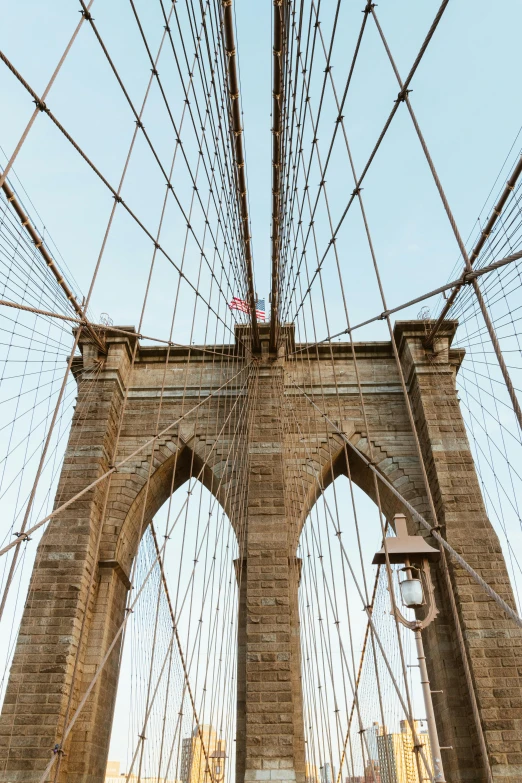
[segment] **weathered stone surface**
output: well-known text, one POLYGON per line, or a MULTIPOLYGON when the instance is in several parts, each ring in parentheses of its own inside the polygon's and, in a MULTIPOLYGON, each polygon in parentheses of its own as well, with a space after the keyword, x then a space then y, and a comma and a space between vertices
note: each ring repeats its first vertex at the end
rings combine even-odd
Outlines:
MULTIPOLYGON (((109 337, 109 354, 96 378, 86 364, 96 359, 94 347, 84 348, 84 372, 78 376, 78 400, 55 504, 61 504, 159 432, 167 432, 51 521, 39 547, 0 723, 0 781, 38 781, 61 734, 69 701, 74 712, 123 620, 130 568, 143 530, 175 488, 195 474, 219 500, 235 528, 243 557, 236 570, 239 587, 237 781, 304 780, 305 761, 297 594, 301 564, 294 555, 302 526, 322 488, 344 473, 376 500, 372 473, 302 394, 302 389, 366 457, 370 455, 379 469, 417 510, 429 519, 429 507, 390 343, 355 344, 364 408, 359 393, 354 358, 348 344, 314 346, 293 354, 293 329, 285 329, 287 352, 270 358, 263 327, 263 350, 258 362, 258 383, 245 385, 245 372, 191 414, 184 415, 247 364, 239 345, 215 347, 229 357, 223 362, 199 349, 170 349, 168 365, 164 348, 138 347, 133 367, 134 335, 109 337), (247 443, 240 412, 248 409, 251 427, 247 443), (248 458, 248 488, 240 479, 248 458), (183 414, 182 424, 171 426, 183 414)), ((450 349, 455 324, 446 324, 430 357, 422 347, 424 324, 409 322, 397 324, 395 334, 439 521, 446 539, 510 604, 514 601, 499 543, 486 515, 455 391, 455 375, 462 355, 450 349)), ((511 783, 522 778, 522 635, 460 567, 449 566, 495 783, 511 783)), ((446 776, 453 783, 485 780, 454 625, 441 575, 434 570, 440 615, 424 635, 432 688, 437 691, 435 707, 442 745, 453 745, 454 751, 445 756, 446 776)), ((119 647, 117 643, 68 741, 59 783, 99 783, 103 780, 118 680, 119 647)), ((401 507, 390 491, 380 491, 382 508, 389 520, 401 507)))

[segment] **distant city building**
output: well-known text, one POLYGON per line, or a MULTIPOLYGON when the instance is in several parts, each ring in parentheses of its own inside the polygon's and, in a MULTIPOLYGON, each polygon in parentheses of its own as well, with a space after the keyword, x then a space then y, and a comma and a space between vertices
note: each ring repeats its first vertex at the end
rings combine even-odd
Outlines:
POLYGON ((326 762, 320 767, 321 779, 321 783, 333 783, 333 779, 335 774, 335 770, 333 770, 331 764, 326 762))
POLYGON ((192 736, 182 740, 181 769, 181 783, 220 783, 225 779, 226 745, 224 740, 218 738, 217 733, 211 725, 201 725, 200 730, 196 727, 193 732, 192 736))
MULTIPOLYGON (((400 733, 386 733, 381 726, 377 737, 380 775, 380 783, 419 783, 427 777, 423 776, 419 777, 415 755, 413 735, 408 722, 400 721, 400 733)), ((427 732, 420 731, 419 721, 414 721, 415 730, 420 742, 423 746, 427 762, 431 765, 431 748, 427 732)))
POLYGON ((378 722, 374 722, 370 728, 366 730, 366 741, 369 760, 374 762, 378 762, 379 758, 378 753, 378 738, 381 728, 378 722))
POLYGON ((376 760, 370 760, 367 764, 365 768, 364 779, 364 783, 383 783, 383 780, 381 776, 380 767, 376 760))
POLYGON ((108 761, 106 769, 106 773, 105 780, 106 782, 112 778, 120 778, 120 767, 121 765, 119 761, 108 761))
POLYGON ((370 760, 366 766, 363 775, 351 776, 346 777, 345 783, 382 783, 379 766, 377 762, 370 760))
MULTIPOLYGON (((121 762, 117 761, 109 761, 107 764, 105 779, 105 783, 126 783, 127 779, 131 783, 137 783, 138 779, 138 775, 134 772, 127 778, 126 772, 121 772, 121 762)), ((150 777, 142 775, 140 777, 140 783, 182 783, 178 780, 161 778, 156 776, 150 777)))
POLYGON ((355 775, 346 777, 345 783, 382 783, 379 764, 379 755, 378 738, 381 734, 385 733, 378 722, 373 722, 372 726, 365 730, 364 757, 367 759, 363 775, 355 775))

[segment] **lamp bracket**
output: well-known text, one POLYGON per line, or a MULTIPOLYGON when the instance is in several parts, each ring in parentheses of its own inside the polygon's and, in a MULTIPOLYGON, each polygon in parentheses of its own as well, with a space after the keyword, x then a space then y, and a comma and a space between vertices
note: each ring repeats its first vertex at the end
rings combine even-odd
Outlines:
POLYGON ((427 597, 426 603, 428 607, 428 611, 425 617, 421 620, 407 620, 397 606, 392 611, 400 623, 411 630, 422 630, 432 623, 439 612, 435 602, 434 587, 431 577, 431 573, 429 563, 427 559, 423 559, 421 566, 411 565, 407 565, 401 570, 414 569, 418 571, 425 589, 425 593, 427 597))

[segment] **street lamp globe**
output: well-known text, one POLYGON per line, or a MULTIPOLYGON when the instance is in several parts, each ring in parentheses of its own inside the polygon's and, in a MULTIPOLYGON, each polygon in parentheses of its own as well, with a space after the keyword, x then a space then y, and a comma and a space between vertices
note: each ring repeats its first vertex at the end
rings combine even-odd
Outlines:
POLYGON ((412 609, 419 608, 424 604, 424 595, 421 580, 413 578, 400 581, 399 583, 403 604, 408 608, 412 609))

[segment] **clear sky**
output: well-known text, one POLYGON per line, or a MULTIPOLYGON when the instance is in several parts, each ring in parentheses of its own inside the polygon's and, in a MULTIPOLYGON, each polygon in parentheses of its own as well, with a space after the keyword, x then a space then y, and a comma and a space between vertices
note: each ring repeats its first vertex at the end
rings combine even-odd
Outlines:
MULTIPOLYGON (((512 2, 508 9, 486 1, 451 2, 412 84, 411 99, 463 236, 468 236, 521 125, 517 89, 520 73, 517 35, 522 18, 522 2, 512 2)), ((364 195, 388 299, 393 305, 446 280, 459 254, 406 111, 402 106, 366 180, 364 195)), ((16 164, 16 171, 84 292, 87 287, 112 200, 83 162, 46 118, 40 116, 16 164)), ((271 3, 237 1, 236 11, 256 281, 259 294, 268 298, 269 284, 271 185, 271 3)), ((47 102, 112 183, 117 180, 134 123, 91 31, 84 27, 47 102)), ((2 48, 37 92, 43 89, 78 19, 78 5, 70 0, 58 0, 46 5, 30 0, 14 3, 2 1, 2 48)), ((374 27, 369 25, 355 73, 346 115, 356 166, 360 170, 397 95, 397 86, 374 27)), ((108 312, 116 323, 135 323, 149 246, 125 216, 118 217, 93 299, 93 313, 108 312)), ((149 71, 127 0, 96 5, 92 12, 134 100, 139 104, 149 71)), ((400 1, 380 4, 376 9, 402 75, 408 71, 439 4, 400 1)), ((350 283, 349 304, 353 323, 380 311, 360 220, 353 217, 341 247, 343 267, 350 283)), ((157 225, 159 182, 149 153, 139 144, 124 195, 149 226, 157 225)), ((10 154, 33 108, 32 101, 4 66, 0 71, 3 107, 0 119, 0 145, 10 154)), ((343 86, 361 16, 361 3, 344 2, 333 60, 335 79, 343 86)), ((334 214, 340 214, 352 185, 344 159, 327 178, 334 214)), ((146 125, 167 160, 172 135, 155 94, 146 125)), ((150 333, 166 332, 159 313, 173 276, 160 269, 162 284, 155 287, 146 321, 150 333)), ((156 45, 162 28, 155 4, 142 1, 136 4, 156 45)), ((325 35, 335 3, 322 1, 325 35)), ((331 132, 332 112, 328 110, 324 124, 324 148, 331 132)), ((175 247, 175 224, 170 222, 166 243, 175 247)), ((382 324, 366 334, 383 334, 382 324)), ((325 278, 334 266, 325 266, 325 278)), ((186 202, 190 193, 181 191, 186 202)))
MULTIPOLYGON (((520 148, 519 130, 522 124, 520 43, 522 0, 504 4, 479 0, 452 0, 414 78, 410 98, 463 237, 476 230, 476 221, 507 158, 511 164, 520 148)), ((405 106, 401 106, 365 181, 363 194, 389 307, 398 304, 446 282, 459 259, 458 250, 405 106)), ((109 193, 46 117, 40 115, 16 162, 15 172, 82 294, 87 291, 113 201, 109 193)), ((270 278, 271 154, 271 1, 235 0, 238 51, 257 294, 268 301, 270 278)), ((84 26, 46 102, 111 183, 117 184, 135 123, 89 25, 84 26)), ((79 3, 67 0, 44 3, 33 0, 0 0, 0 47, 36 91, 41 94, 79 18, 79 3)), ((119 208, 94 291, 91 309, 94 318, 107 311, 115 324, 137 324, 151 251, 150 242, 119 208)), ((374 25, 369 21, 344 113, 357 171, 361 171, 396 97, 397 84, 374 25)), ((135 104, 142 101, 150 69, 128 0, 95 0, 91 12, 135 104)), ((339 236, 338 248, 351 322, 357 323, 382 311, 359 211, 352 209, 339 236)), ((384 0, 375 8, 403 78, 407 74, 439 5, 431 0, 384 0)), ((152 232, 157 226, 165 183, 140 136, 123 190, 124 198, 152 232)), ((5 66, 0 63, 0 147, 9 158, 34 107, 30 98, 5 66)), ((168 338, 177 275, 162 258, 157 263, 142 332, 168 338)), ((332 64, 338 90, 342 92, 361 19, 362 1, 343 0, 332 64)), ((341 214, 354 187, 346 157, 337 147, 326 181, 334 222, 341 214)), ((175 141, 157 91, 153 91, 143 120, 166 166, 172 155, 175 141)), ((346 328, 332 253, 328 255, 323 274, 329 323, 332 332, 346 328)), ((179 264, 183 253, 184 223, 171 203, 161 241, 179 264)), ((189 292, 180 305, 174 340, 202 340, 205 318, 199 317, 191 336, 193 301, 189 292)), ((155 1, 137 0, 136 4, 153 48, 157 48, 164 24, 155 1)), ((182 113, 182 101, 170 59, 158 63, 177 119, 182 113)), ((318 147, 325 155, 336 117, 330 93, 318 131, 318 147)), ((325 62, 318 50, 310 104, 316 112, 325 62)), ((321 0, 321 20, 327 40, 335 7, 334 0, 321 0)), ((386 326, 380 322, 360 331, 358 339, 387 339, 386 326)), ((187 210, 192 193, 186 174, 180 172, 175 184, 187 210)), ((316 288, 312 299, 317 310, 317 337, 326 337, 326 322, 316 288)), ((329 232, 324 210, 317 223, 321 253, 327 246, 329 232)), ((195 280, 199 255, 189 244, 186 263, 190 279, 195 280)), ((114 752, 124 756, 124 729, 115 737, 114 752)), ((375 509, 359 494, 361 513, 369 518, 375 509)), ((379 531, 368 535, 365 544, 369 558, 379 531)), ((188 131, 184 131, 189 156, 196 149, 188 131)), ((509 520, 514 535, 519 536, 518 519, 509 520)), ((401 317, 417 317, 419 304, 401 317)), ((314 169, 313 187, 316 192, 320 177, 314 169)), ((125 715, 125 702, 120 702, 118 715, 125 715)))

